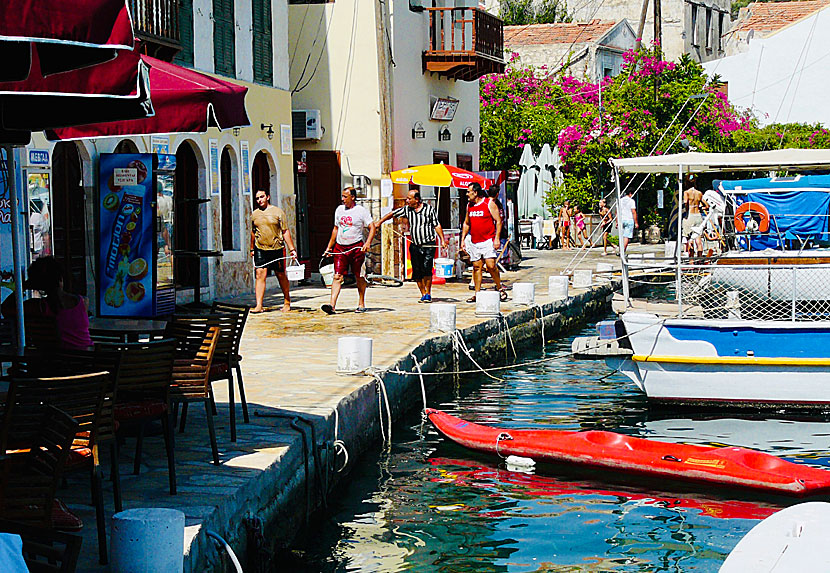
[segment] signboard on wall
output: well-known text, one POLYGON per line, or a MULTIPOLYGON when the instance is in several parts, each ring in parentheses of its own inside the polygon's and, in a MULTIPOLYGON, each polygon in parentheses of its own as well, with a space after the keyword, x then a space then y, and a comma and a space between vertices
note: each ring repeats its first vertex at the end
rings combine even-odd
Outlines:
POLYGON ((220 195, 219 164, 218 139, 209 139, 209 159, 210 163, 209 167, 209 176, 210 180, 209 184, 211 195, 220 195))
POLYGON ((11 211, 11 199, 7 176, 4 149, 0 149, 0 299, 4 299, 15 290, 12 240, 11 211))
POLYGON ((151 137, 151 147, 152 153, 159 154, 169 154, 169 136, 161 136, 155 135, 151 137))
POLYGON ((443 98, 434 96, 430 96, 430 119, 437 121, 446 121, 448 122, 453 120, 459 104, 459 100, 452 98, 443 98))
POLYGON ((290 125, 280 124, 280 130, 281 152, 284 155, 291 155, 292 147, 292 134, 290 125))
POLYGON ((241 141, 240 144, 242 163, 243 187, 243 194, 250 195, 251 191, 250 178, 249 145, 249 141, 241 141))

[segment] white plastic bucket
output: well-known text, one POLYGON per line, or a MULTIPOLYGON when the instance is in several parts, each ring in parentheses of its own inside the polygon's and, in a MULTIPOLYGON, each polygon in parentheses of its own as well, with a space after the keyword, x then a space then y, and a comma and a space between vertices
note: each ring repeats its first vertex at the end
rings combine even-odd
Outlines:
POLYGON ((558 276, 550 276, 548 282, 549 299, 550 298, 554 300, 565 299, 568 297, 568 277, 563 275, 558 276))
POLYGON ((435 276, 439 278, 450 279, 455 277, 455 260, 448 258, 436 258, 434 261, 435 276))
POLYGON ((592 270, 588 269, 577 269, 573 271, 573 284, 574 288, 590 288, 592 285, 592 270))
POLYGON ((741 308, 740 295, 739 291, 728 291, 726 294, 726 306, 728 319, 741 319, 741 308))
POLYGON ((523 282, 513 283, 513 300, 514 304, 531 305, 535 304, 535 283, 523 282))
POLYGON ((596 266, 596 273, 598 274, 605 273, 609 273, 613 272, 613 264, 609 263, 598 262, 596 266))
POLYGON ((496 291, 479 291, 476 296, 476 307, 475 314, 478 316, 498 316, 500 313, 500 293, 496 291))
POLYGON ((185 514, 179 510, 162 508, 136 508, 117 513, 112 516, 110 570, 114 573, 136 573, 148 571, 183 572, 183 566, 185 514))
POLYGON ((305 264, 297 264, 299 265, 289 266, 286 269, 286 276, 289 281, 299 281, 304 279, 305 275, 305 264))
POLYGON ((334 264, 329 264, 323 266, 319 269, 321 276, 324 282, 325 286, 330 287, 333 281, 334 269, 334 264))
POLYGON ((676 258, 676 251, 677 245, 676 241, 667 241, 664 245, 664 258, 676 258))
POLYGON ((447 303, 434 303, 430 305, 430 325, 429 330, 432 332, 452 332, 456 330, 456 305, 447 303))
POLYGON ((361 372, 372 365, 372 338, 349 336, 338 338, 338 351, 337 372, 345 374, 353 374, 361 372))

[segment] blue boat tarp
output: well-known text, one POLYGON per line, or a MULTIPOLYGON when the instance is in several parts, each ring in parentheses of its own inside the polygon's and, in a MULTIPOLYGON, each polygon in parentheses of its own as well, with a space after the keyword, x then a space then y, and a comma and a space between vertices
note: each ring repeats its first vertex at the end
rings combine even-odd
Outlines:
POLYGON ((796 241, 796 249, 802 241, 827 242, 830 238, 828 231, 828 214, 830 210, 830 175, 812 175, 795 178, 770 178, 743 180, 720 181, 721 188, 733 197, 736 208, 748 200, 759 203, 765 207, 770 215, 770 226, 769 233, 765 235, 752 235, 749 245, 744 237, 739 242, 743 248, 754 250, 786 248, 785 241, 796 241))

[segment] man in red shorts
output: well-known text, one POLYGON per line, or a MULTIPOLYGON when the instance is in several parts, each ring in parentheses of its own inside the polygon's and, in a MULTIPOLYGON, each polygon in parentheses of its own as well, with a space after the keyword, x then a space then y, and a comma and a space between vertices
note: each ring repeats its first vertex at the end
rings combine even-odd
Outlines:
POLYGON ((359 297, 358 306, 354 312, 362 313, 366 311, 365 302, 366 281, 363 275, 363 265, 366 252, 370 246, 376 230, 372 217, 367 209, 356 203, 356 190, 350 185, 343 190, 341 197, 343 204, 336 209, 334 226, 330 240, 324 254, 334 255, 334 274, 332 283, 330 304, 321 305, 322 310, 328 314, 334 314, 336 304, 342 285, 343 275, 350 269, 356 278, 359 297), (368 228, 368 236, 364 243, 364 235, 368 228))

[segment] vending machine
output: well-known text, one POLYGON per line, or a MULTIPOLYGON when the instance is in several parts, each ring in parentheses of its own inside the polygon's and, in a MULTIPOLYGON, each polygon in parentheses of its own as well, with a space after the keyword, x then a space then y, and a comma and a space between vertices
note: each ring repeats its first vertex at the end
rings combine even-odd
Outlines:
POLYGON ((175 306, 175 287, 173 279, 173 239, 174 229, 173 196, 175 165, 175 156, 155 154, 101 154, 99 161, 99 180, 96 215, 97 225, 97 308, 100 316, 115 317, 150 318, 172 314, 175 306))
POLYGON ((28 207, 26 212, 27 246, 28 260, 27 265, 37 258, 53 254, 52 243, 52 227, 51 210, 52 203, 50 153, 48 149, 25 149, 22 155, 24 160, 22 168, 25 198, 25 203, 28 207))

